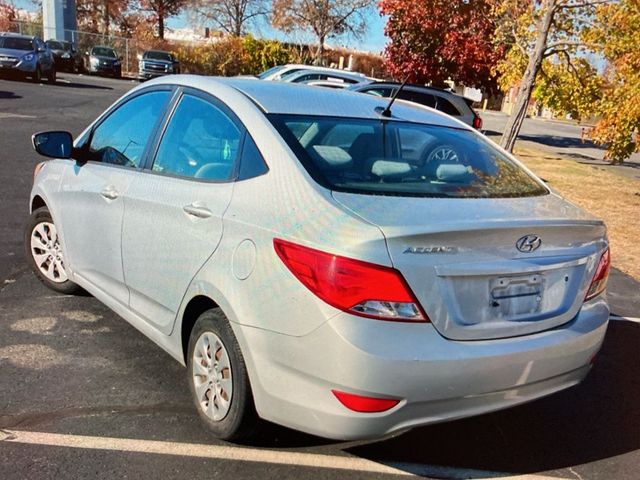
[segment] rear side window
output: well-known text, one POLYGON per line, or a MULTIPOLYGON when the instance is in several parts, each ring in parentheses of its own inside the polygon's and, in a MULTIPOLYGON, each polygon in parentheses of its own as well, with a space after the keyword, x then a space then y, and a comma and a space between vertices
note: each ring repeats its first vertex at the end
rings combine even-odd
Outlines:
POLYGON ((437 109, 449 115, 454 116, 460 116, 461 114, 455 106, 451 102, 446 99, 442 97, 437 97, 437 109))
POLYGON ((387 98, 392 96, 392 89, 387 87, 384 87, 380 88, 373 88, 361 91, 364 93, 370 94, 376 96, 383 97, 387 97, 387 98))
POLYGON ((241 139, 241 132, 231 119, 220 109, 208 101, 193 95, 185 94, 181 99, 166 129, 159 146, 152 170, 156 172, 211 181, 226 181, 231 179, 234 173, 241 139))
POLYGON ((434 96, 426 93, 409 90, 403 90, 398 94, 398 98, 420 104, 429 107, 436 108, 436 100, 434 96))
POLYGON ((548 194, 548 190, 487 140, 469 130, 392 120, 276 115, 269 115, 270 119, 314 179, 327 188, 334 190, 366 194, 410 196, 469 198, 525 197, 548 194), (306 125, 303 133, 300 125, 306 125))
POLYGON ((170 96, 170 91, 156 91, 138 95, 120 106, 107 117, 92 133, 89 149, 89 160, 116 165, 136 168, 140 166, 145 148, 151 134, 170 96))

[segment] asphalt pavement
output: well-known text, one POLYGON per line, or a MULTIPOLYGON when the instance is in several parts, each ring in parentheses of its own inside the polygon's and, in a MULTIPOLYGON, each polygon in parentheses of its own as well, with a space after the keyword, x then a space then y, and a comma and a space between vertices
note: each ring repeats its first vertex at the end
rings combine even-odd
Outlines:
POLYGON ((612 320, 604 345, 591 374, 581 385, 544 399, 506 411, 417 429, 396 437, 370 442, 332 442, 268 424, 252 445, 236 445, 214 440, 201 425, 189 396, 185 370, 149 340, 91 296, 62 296, 45 289, 26 268, 21 240, 33 170, 39 160, 29 144, 32 132, 59 128, 77 134, 110 103, 133 86, 133 82, 62 74, 56 87, 0 79, 0 479, 189 478, 333 479, 386 478, 415 475, 427 478, 638 479, 640 468, 640 355, 640 322, 629 320, 612 320))

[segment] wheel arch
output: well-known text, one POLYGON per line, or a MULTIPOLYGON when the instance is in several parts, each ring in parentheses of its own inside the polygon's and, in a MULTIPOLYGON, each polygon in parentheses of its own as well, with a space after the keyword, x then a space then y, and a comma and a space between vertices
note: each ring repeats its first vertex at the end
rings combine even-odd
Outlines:
POLYGON ((180 329, 180 334, 182 353, 185 364, 187 363, 188 344, 191 332, 197 320, 202 313, 213 308, 219 308, 219 305, 212 299, 206 295, 199 294, 190 299, 186 306, 182 315, 182 319, 180 329))
POLYGON ((46 207, 47 207, 47 205, 45 201, 40 195, 36 194, 31 201, 31 208, 30 212, 32 213, 34 211, 39 208, 46 207))

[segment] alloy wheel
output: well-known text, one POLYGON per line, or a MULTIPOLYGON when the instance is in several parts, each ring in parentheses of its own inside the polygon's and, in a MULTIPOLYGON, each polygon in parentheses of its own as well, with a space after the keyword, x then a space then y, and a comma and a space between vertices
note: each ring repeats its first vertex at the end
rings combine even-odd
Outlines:
POLYGON ((32 230, 30 246, 32 256, 39 271, 49 280, 55 283, 62 283, 68 280, 64 265, 64 258, 56 228, 53 223, 44 221, 36 225, 32 230))
POLYGON ((197 340, 192 359, 192 380, 194 384, 197 401, 205 415, 214 421, 222 421, 228 413, 231 405, 233 391, 232 374, 229 356, 225 346, 217 335, 212 332, 204 332, 197 340))

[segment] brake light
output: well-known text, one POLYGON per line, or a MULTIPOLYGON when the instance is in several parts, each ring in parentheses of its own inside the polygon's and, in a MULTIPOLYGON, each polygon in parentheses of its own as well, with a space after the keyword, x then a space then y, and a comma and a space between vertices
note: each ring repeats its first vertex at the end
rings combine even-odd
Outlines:
POLYGON ((331 391, 344 406, 353 411, 365 413, 369 413, 382 412, 390 409, 396 406, 399 402, 399 400, 393 399, 384 399, 371 397, 367 397, 343 392, 335 390, 331 391))
POLYGON ((473 123, 473 128, 479 130, 482 128, 483 122, 481 118, 477 114, 474 116, 473 123))
POLYGON ((599 262, 595 271, 593 279, 585 297, 585 301, 593 298, 600 294, 605 290, 611 264, 609 247, 607 248, 600 258, 599 262))
POLYGON ((34 181, 38 174, 42 169, 44 166, 46 162, 39 162, 36 166, 34 170, 33 177, 34 181))
POLYGON ((313 293, 327 303, 341 310, 357 315, 374 319, 419 322, 427 322, 428 318, 401 274, 395 269, 324 252, 279 239, 274 239, 274 247, 277 254, 294 276, 313 293))

